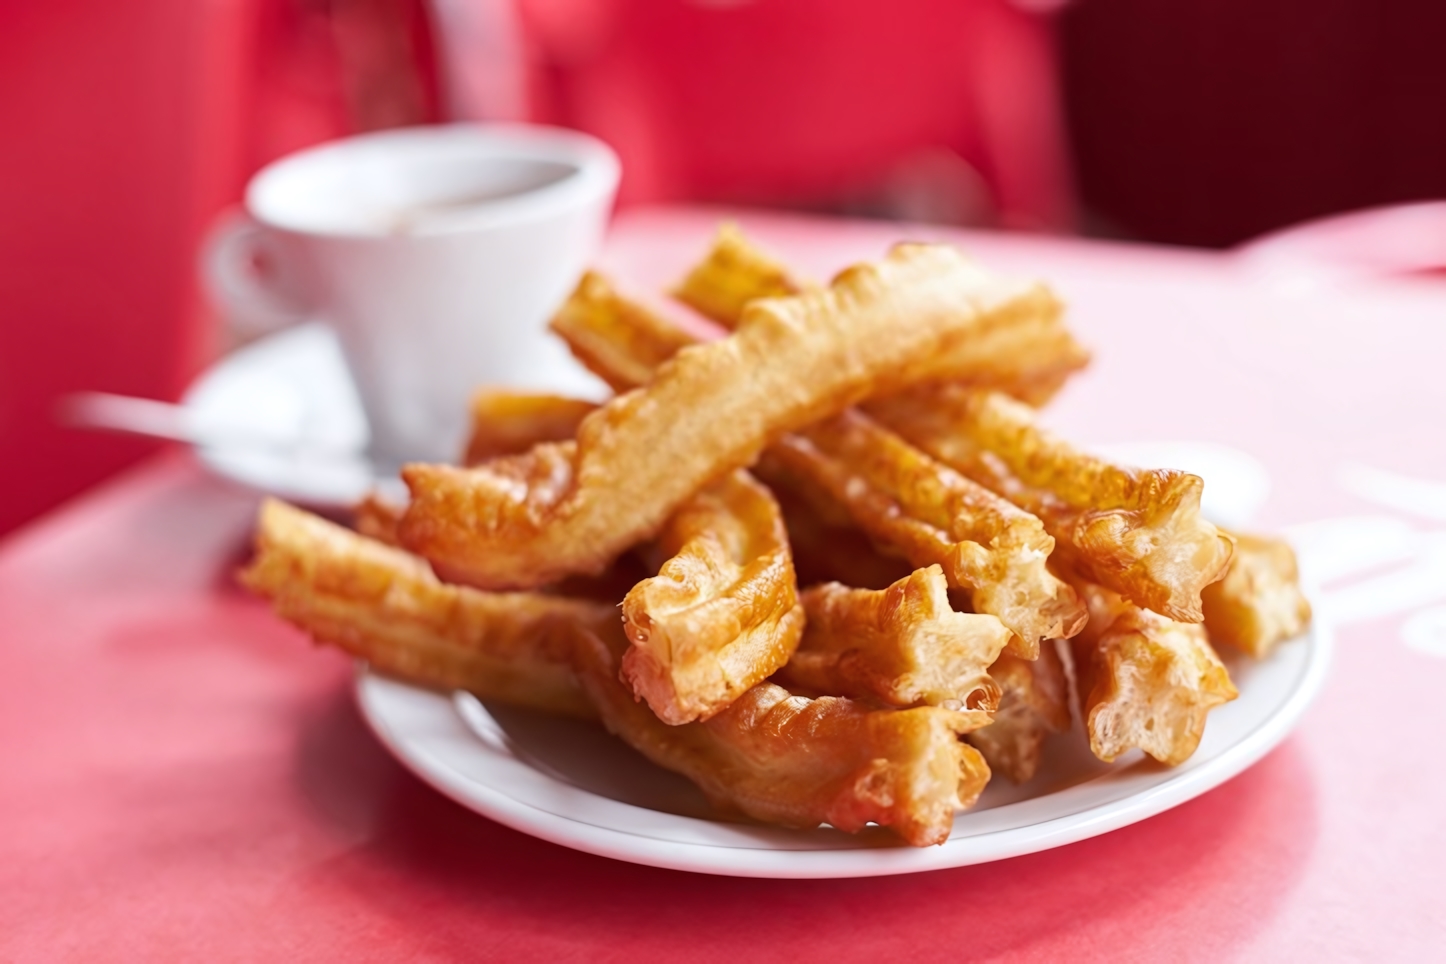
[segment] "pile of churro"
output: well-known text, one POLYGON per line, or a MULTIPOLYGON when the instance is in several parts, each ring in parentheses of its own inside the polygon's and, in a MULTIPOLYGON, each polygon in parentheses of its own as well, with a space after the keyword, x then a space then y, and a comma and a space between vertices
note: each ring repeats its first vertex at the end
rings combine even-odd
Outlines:
POLYGON ((941 844, 996 771, 1016 783, 1033 778, 1045 743, 1081 720, 1092 752, 1106 762, 1134 749, 1174 766, 1197 750, 1210 711, 1238 695, 1216 645, 1262 659, 1310 621, 1291 550, 1280 540, 1223 531, 1200 515, 1201 478, 1178 470, 1129 468, 1085 453, 1037 425, 1036 413, 1089 358, 1063 322, 1063 306, 1045 285, 1000 279, 947 245, 903 244, 818 286, 725 225, 702 261, 671 290, 672 306, 633 297, 596 272, 584 277, 551 324, 579 360, 617 393, 605 403, 484 389, 473 402, 473 435, 458 465, 407 465, 408 505, 368 498, 349 528, 273 500, 261 508, 255 559, 241 578, 292 624, 390 674, 493 701, 594 720, 655 763, 692 779, 722 812, 792 828, 888 826, 911 845, 941 844))

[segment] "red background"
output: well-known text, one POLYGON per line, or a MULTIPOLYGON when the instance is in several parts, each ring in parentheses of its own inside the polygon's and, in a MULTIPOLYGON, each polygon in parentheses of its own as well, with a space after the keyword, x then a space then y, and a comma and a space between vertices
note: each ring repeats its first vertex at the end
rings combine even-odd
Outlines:
MULTIPOLYGON (((1161 242, 1224 245, 1299 219, 1366 204, 1446 195, 1446 5, 1429 0, 1078 0, 1052 21, 1006 1, 771 0, 704 6, 682 0, 518 0, 525 7, 536 116, 596 128, 625 146, 639 129, 659 144, 633 156, 631 197, 728 199, 869 212, 857 185, 884 170, 892 153, 936 142, 960 154, 984 176, 1006 221, 1014 198, 1049 195, 1053 166, 1069 164, 1088 230, 1161 242), (1045 110, 1053 83, 1055 33, 1070 143, 1054 157, 1045 110), (1014 144, 1012 168, 981 144, 1014 144), (665 94, 674 106, 661 113, 648 106, 665 94)), ((86 388, 172 399, 216 349, 215 329, 196 288, 193 257, 207 226, 261 164, 293 149, 353 131, 442 117, 423 0, 8 0, 0 6, 0 463, 10 468, 0 508, 1 533, 151 450, 147 443, 61 428, 54 413, 63 395, 86 388)), ((1070 202, 1046 198, 1012 223, 1067 224, 1070 202)))

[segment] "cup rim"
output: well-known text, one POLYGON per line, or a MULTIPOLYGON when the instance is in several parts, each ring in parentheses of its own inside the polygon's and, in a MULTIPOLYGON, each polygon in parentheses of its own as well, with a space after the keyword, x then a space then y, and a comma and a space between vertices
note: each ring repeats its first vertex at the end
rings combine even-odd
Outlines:
POLYGON ((582 207, 615 193, 622 169, 616 153, 605 142, 582 132, 550 126, 515 123, 475 123, 462 122, 410 127, 350 136, 300 150, 267 164, 249 180, 244 195, 244 208, 259 224, 292 234, 378 243, 416 242, 423 239, 481 233, 546 218, 560 211, 582 207), (283 179, 325 159, 387 143, 407 147, 473 141, 480 155, 544 161, 569 165, 572 170, 554 182, 514 195, 480 203, 469 217, 405 233, 385 233, 341 226, 319 226, 288 217, 269 196, 283 179))

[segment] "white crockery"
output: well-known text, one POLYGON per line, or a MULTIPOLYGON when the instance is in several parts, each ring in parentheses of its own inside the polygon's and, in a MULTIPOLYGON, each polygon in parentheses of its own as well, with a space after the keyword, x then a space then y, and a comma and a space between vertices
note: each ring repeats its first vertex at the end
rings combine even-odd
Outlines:
POLYGON ((315 318, 335 330, 370 425, 370 456, 381 463, 453 459, 463 441, 470 393, 486 384, 597 394, 596 384, 572 363, 560 341, 546 333, 546 321, 594 256, 600 244, 619 176, 618 160, 604 144, 581 133, 524 125, 450 125, 399 130, 350 138, 292 155, 263 169, 247 187, 246 214, 221 227, 207 250, 206 269, 212 291, 233 315, 264 328, 315 318))

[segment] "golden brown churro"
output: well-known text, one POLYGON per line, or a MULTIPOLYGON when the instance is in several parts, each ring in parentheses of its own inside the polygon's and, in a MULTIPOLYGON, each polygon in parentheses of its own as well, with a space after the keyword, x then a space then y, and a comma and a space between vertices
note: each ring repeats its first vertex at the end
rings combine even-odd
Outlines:
POLYGON ((1009 640, 1011 633, 995 616, 955 612, 949 604, 943 572, 937 565, 918 570, 884 590, 857 589, 834 583, 812 588, 802 595, 808 620, 801 644, 778 677, 786 684, 812 691, 875 701, 895 707, 930 705, 954 709, 979 709, 992 712, 999 702, 999 689, 987 671, 1009 640))
POLYGON ((868 407, 870 411, 924 451, 1039 517, 1057 542, 1055 561, 1068 566, 1085 579, 1114 590, 1139 605, 1180 621, 1199 622, 1202 618, 1200 591, 1223 575, 1232 553, 1232 541, 1200 516, 1199 502, 1203 484, 1199 477, 1173 469, 1134 470, 1083 453, 1035 425, 1033 410, 997 392, 952 389, 881 401, 868 407))
POLYGON ((891 828, 916 847, 941 843, 948 837, 955 813, 972 805, 988 780, 988 769, 982 757, 958 737, 988 720, 987 714, 927 707, 899 710, 872 710, 842 697, 803 698, 771 683, 759 683, 710 720, 671 727, 658 720, 618 679, 618 651, 624 643, 582 631, 578 638, 577 657, 580 678, 608 729, 657 764, 691 778, 717 806, 783 826, 806 828, 825 823, 853 833, 872 823, 891 828))
POLYGON ((474 465, 500 456, 520 454, 538 443, 561 441, 573 438, 581 421, 597 407, 595 403, 548 394, 526 393, 503 389, 486 389, 475 394, 471 404, 472 430, 463 458, 463 465, 474 465))
POLYGON ((616 391, 623 392, 646 383, 657 368, 683 348, 695 343, 696 339, 635 300, 622 296, 607 278, 596 272, 587 272, 550 323, 550 328, 565 340, 575 357, 616 391))
MULTIPOLYGON (((1088 365, 1089 355, 1064 324, 1061 305, 1043 288, 1034 294, 1032 303, 1018 310, 996 314, 956 347, 952 356, 943 363, 944 379, 1000 390, 1035 406, 1045 403, 1072 374, 1088 365)), ((753 244, 733 225, 721 227, 708 254, 672 292, 678 299, 729 330, 735 327, 749 301, 806 291, 811 285, 797 279, 782 263, 753 244)))
POLYGON ((990 724, 969 734, 967 738, 982 754, 994 772, 1002 773, 1014 783, 1024 783, 1033 778, 1039 763, 1044 742, 1049 736, 1069 730, 1071 720, 1066 673, 1055 646, 1051 644, 1042 647, 1038 659, 1025 660, 1006 652, 988 669, 1001 691, 1000 703, 990 724))
POLYGON ((440 583, 422 560, 275 500, 267 500, 259 517, 256 558, 240 577, 248 588, 270 600, 278 614, 309 633, 316 641, 334 645, 384 671, 443 689, 464 689, 486 698, 568 715, 591 717, 594 711, 577 684, 569 662, 573 628, 607 628, 619 622, 614 605, 533 593, 490 593, 440 583))
POLYGON ((1203 736, 1208 711, 1238 696, 1224 665, 1209 644, 1204 627, 1197 623, 1182 623, 1141 608, 1100 587, 1082 583, 1076 585, 1091 607, 1091 623, 1072 643, 1082 712, 1094 754, 1109 763, 1131 748, 1139 748, 1164 764, 1177 765, 1193 754, 1203 736))
POLYGON ((1299 635, 1311 621, 1311 608, 1300 589, 1297 565, 1293 550, 1283 540, 1232 532, 1235 543, 1235 552, 1225 578, 1204 588, 1202 596, 1205 627, 1212 642, 1232 646, 1257 659, 1265 658, 1282 641, 1299 635))
POLYGON ((760 298, 789 296, 806 290, 809 286, 794 279, 786 266, 750 242, 734 224, 721 226, 708 253, 671 292, 675 298, 711 320, 729 329, 735 328, 747 304, 760 298))
MULTIPOLYGON (((939 563, 952 585, 965 591, 975 611, 996 615, 1015 633, 1014 652, 1033 659, 1041 639, 1070 636, 1085 624, 1086 612, 1072 590, 1048 572, 1045 564, 1055 544, 1039 520, 978 484, 935 461, 852 408, 797 433, 784 435, 767 450, 758 468, 764 480, 780 491, 792 491, 797 499, 831 515, 850 519, 880 548, 904 558, 916 568, 939 563)), ((589 353, 594 370, 609 380, 622 380, 645 365, 648 356, 628 358, 629 347, 648 337, 645 332, 620 338, 613 350, 589 353)), ((570 326, 563 335, 590 343, 601 341, 570 326)), ((636 318, 640 309, 615 313, 618 318, 636 318)), ((574 319, 593 317, 594 313, 577 311, 574 319)))
POLYGON ((848 411, 781 440, 769 449, 769 464, 782 468, 765 476, 770 481, 787 485, 793 476, 841 508, 881 548, 898 554, 917 567, 939 564, 952 587, 963 590, 974 612, 996 615, 1016 636, 1010 647, 1023 658, 1034 658, 1042 639, 1070 636, 1083 626, 1087 613, 1073 590, 1050 573, 1045 566, 1055 543, 1037 518, 934 460, 857 411, 848 411))
POLYGON ((666 559, 657 575, 639 582, 623 600, 623 617, 630 646, 622 660, 622 674, 662 721, 674 725, 711 717, 785 664, 797 645, 805 620, 798 598, 787 536, 778 508, 768 491, 740 469, 703 490, 670 518, 658 539, 658 550, 666 559))
POLYGON ((901 244, 879 263, 858 265, 840 274, 828 289, 790 297, 751 302, 737 331, 725 339, 684 349, 659 368, 645 387, 613 399, 582 422, 576 442, 549 444, 472 469, 414 463, 403 470, 413 498, 399 530, 404 543, 453 578, 486 588, 532 588, 573 573, 598 573, 625 548, 655 535, 672 512, 710 479, 751 463, 772 439, 837 412, 874 393, 899 389, 940 374, 939 361, 994 314, 1021 310, 1035 289, 1000 282, 946 246, 901 244))

